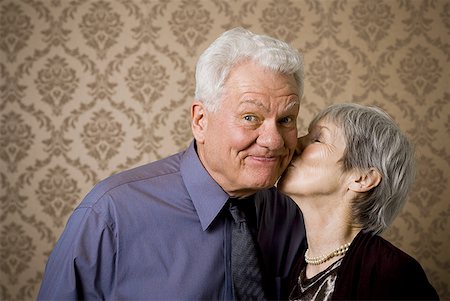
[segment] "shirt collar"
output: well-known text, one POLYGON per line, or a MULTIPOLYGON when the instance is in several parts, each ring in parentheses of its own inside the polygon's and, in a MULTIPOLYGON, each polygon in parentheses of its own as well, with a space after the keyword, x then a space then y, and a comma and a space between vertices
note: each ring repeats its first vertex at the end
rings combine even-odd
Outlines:
POLYGON ((183 156, 180 168, 182 178, 196 210, 203 230, 206 230, 219 213, 229 198, 229 196, 209 174, 201 162, 195 149, 195 140, 193 140, 183 156))

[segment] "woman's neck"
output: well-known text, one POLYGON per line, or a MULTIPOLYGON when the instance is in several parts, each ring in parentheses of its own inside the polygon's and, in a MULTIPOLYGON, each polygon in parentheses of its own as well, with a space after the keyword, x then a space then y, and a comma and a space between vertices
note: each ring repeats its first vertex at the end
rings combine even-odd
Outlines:
MULTIPOLYGON (((303 213, 308 245, 307 257, 316 257, 328 255, 338 248, 346 244, 351 242, 358 233, 360 229, 351 225, 350 220, 350 214, 351 210, 350 206, 350 202, 340 201, 336 201, 336 199, 328 199, 325 197, 317 197, 313 199, 293 199, 299 206, 303 213)), ((343 256, 336 256, 322 263, 313 265, 308 263, 307 270, 307 277, 309 278, 322 271, 343 256)))

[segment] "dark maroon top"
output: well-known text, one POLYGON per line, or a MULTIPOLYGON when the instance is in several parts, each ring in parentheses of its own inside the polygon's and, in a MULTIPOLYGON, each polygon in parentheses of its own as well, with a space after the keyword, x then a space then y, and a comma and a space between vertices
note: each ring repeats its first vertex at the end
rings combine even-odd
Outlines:
MULTIPOLYGON (((430 284, 424 271, 420 264, 412 257, 393 245, 388 241, 377 235, 368 234, 361 231, 354 239, 339 268, 332 300, 439 300, 439 296, 433 286, 430 284)), ((296 285, 299 273, 305 264, 304 256, 300 256, 293 270, 290 283, 292 289, 296 285)))

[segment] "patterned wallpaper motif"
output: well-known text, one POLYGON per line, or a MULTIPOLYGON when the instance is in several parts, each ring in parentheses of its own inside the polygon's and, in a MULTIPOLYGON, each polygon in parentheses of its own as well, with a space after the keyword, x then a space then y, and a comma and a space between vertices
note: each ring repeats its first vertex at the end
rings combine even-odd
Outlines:
POLYGON ((390 112, 416 145, 417 179, 408 204, 386 237, 420 261, 443 300, 450 299, 450 180, 450 87, 450 0, 104 0, 0 0, 0 300, 35 300, 46 260, 73 209, 96 182, 110 174, 167 156, 185 147, 192 139, 189 122, 189 106, 194 94, 194 68, 197 56, 223 31, 238 25, 285 40, 304 52, 306 76, 305 91, 299 118, 299 131, 303 132, 312 116, 327 105, 339 102, 354 102, 378 105, 390 112))

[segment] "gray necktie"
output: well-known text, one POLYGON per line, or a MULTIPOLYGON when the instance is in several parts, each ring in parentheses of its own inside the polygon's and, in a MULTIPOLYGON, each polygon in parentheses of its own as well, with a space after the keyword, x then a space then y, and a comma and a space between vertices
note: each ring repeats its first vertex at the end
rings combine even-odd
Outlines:
POLYGON ((265 300, 262 279, 261 269, 259 263, 258 256, 255 244, 249 228, 247 222, 245 214, 235 203, 252 201, 254 200, 236 200, 229 203, 229 210, 233 219, 232 224, 231 269, 232 267, 234 295, 236 300, 265 300))

